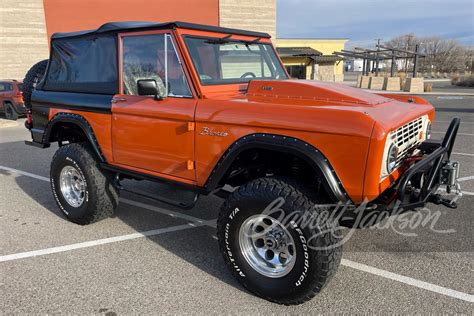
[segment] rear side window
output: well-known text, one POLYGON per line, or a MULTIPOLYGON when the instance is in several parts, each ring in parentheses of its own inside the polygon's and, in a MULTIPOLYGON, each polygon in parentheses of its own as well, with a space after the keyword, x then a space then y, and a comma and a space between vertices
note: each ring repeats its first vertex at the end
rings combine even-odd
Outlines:
POLYGON ((17 84, 18 90, 21 92, 23 92, 23 84, 17 84))
POLYGON ((0 91, 11 91, 12 89, 12 84, 10 83, 5 82, 1 82, 0 85, 0 91))
POLYGON ((118 89, 117 52, 117 42, 115 37, 111 36, 103 36, 99 37, 53 39, 51 45, 51 55, 47 77, 43 88, 47 90, 104 94, 116 94, 118 89))

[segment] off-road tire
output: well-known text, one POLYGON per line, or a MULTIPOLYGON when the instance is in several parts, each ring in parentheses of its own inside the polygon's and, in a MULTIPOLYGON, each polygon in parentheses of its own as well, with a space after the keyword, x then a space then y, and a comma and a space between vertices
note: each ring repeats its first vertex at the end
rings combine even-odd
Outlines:
POLYGON ((4 103, 4 108, 5 118, 8 120, 15 120, 15 122, 18 118, 18 114, 15 109, 13 105, 10 103, 4 103))
POLYGON ((47 68, 48 60, 44 60, 37 63, 31 67, 25 76, 23 80, 23 90, 22 94, 24 103, 27 109, 31 109, 31 98, 32 94, 38 83, 40 83, 43 78, 47 68))
POLYGON ((113 215, 114 211, 118 204, 119 195, 119 191, 114 185, 112 175, 100 170, 98 162, 91 147, 88 143, 73 143, 60 147, 56 152, 51 163, 50 179, 54 197, 62 213, 72 222, 82 225, 90 224, 113 215), (60 176, 62 169, 66 166, 72 166, 81 174, 86 183, 85 188, 85 197, 83 202, 80 206, 76 207, 71 206, 66 200, 62 193, 60 186, 60 176))
POLYGON ((287 217, 290 213, 296 215, 293 219, 314 215, 320 212, 308 198, 296 187, 278 178, 259 178, 241 186, 229 196, 223 205, 218 217, 217 228, 220 250, 228 267, 236 279, 246 288, 253 293, 272 302, 288 305, 300 304, 311 299, 322 290, 337 270, 340 263, 342 252, 339 238, 333 231, 338 227, 329 222, 313 225, 305 225, 300 221, 288 221, 285 226, 295 242, 295 264, 289 273, 277 278, 268 277, 261 274, 251 267, 243 255, 240 247, 239 234, 241 225, 250 217, 261 213, 272 202, 279 198, 285 199, 280 208, 287 217))

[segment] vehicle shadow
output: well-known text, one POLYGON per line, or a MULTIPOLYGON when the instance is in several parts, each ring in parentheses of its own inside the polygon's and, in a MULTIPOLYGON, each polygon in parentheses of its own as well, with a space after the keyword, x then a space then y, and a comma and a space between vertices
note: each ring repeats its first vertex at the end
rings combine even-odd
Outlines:
MULTIPOLYGON (((245 290, 232 276, 225 265, 215 237, 215 227, 206 226, 193 228, 146 237, 166 250, 219 280, 240 290, 245 292, 245 290)), ((126 192, 121 192, 121 198, 144 203, 160 210, 159 212, 133 206, 121 201, 114 216, 138 232, 173 226, 177 224, 169 224, 169 215, 165 215, 166 211, 178 212, 204 220, 212 220, 216 218, 222 200, 213 196, 203 197, 192 210, 185 211, 154 201, 135 196, 126 192), (160 220, 167 223, 164 227, 160 220)), ((55 215, 67 221, 55 203, 49 183, 24 176, 19 176, 15 178, 18 185, 30 198, 55 215)), ((122 183, 127 187, 140 187, 140 191, 158 192, 168 197, 174 197, 178 198, 186 193, 180 192, 173 188, 145 181, 130 181, 122 183)), ((156 264, 160 264, 160 252, 156 252, 156 264)), ((190 222, 186 220, 174 219, 179 221, 178 226, 190 222)), ((92 225, 100 229, 101 221, 92 225)), ((0 173, 10 174, 9 172, 0 170, 0 173)), ((167 276, 156 276, 161 279, 167 276)), ((82 226, 77 226, 79 230, 82 226)))

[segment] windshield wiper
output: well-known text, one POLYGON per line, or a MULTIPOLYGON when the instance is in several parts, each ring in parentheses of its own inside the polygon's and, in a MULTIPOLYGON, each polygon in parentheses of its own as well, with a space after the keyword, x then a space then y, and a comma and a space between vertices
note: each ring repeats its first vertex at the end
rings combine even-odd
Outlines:
POLYGON ((247 45, 252 44, 254 44, 260 41, 261 39, 262 38, 257 38, 253 40, 249 41, 243 40, 231 39, 232 35, 227 35, 227 36, 220 38, 215 38, 206 40, 206 43, 211 44, 217 44, 236 43, 242 43, 247 45))
POLYGON ((207 40, 206 39, 206 43, 213 44, 223 44, 229 42, 232 36, 231 34, 228 35, 221 38, 215 38, 207 40))

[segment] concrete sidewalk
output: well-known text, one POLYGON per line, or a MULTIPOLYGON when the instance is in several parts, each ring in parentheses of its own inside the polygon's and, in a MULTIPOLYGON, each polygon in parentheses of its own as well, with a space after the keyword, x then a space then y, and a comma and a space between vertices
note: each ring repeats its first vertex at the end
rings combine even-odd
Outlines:
POLYGON ((16 120, 18 121, 9 120, 1 118, 0 119, 0 128, 18 127, 18 126, 22 125, 24 120, 16 120))

